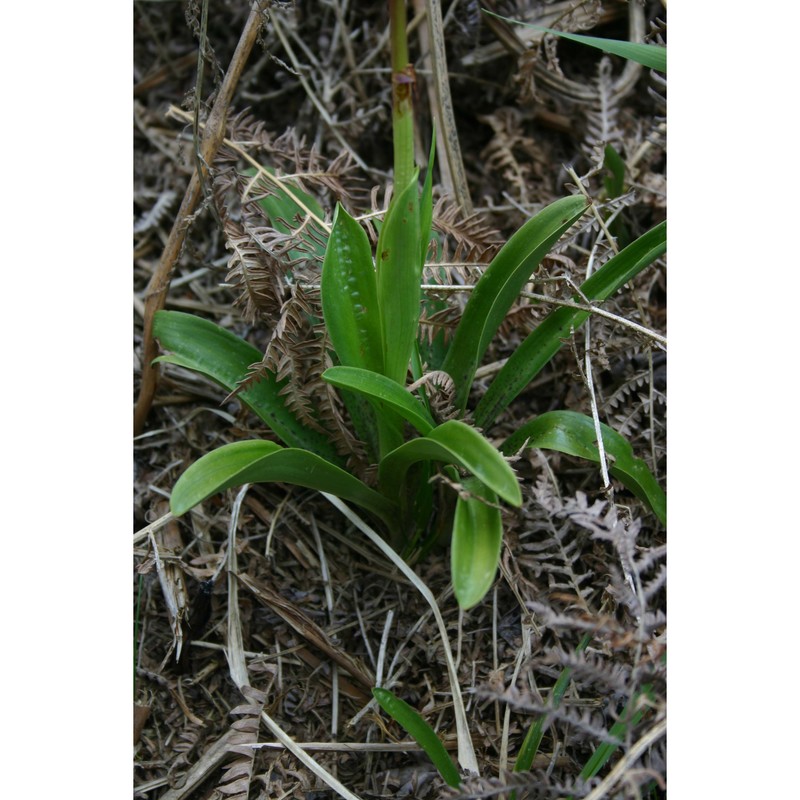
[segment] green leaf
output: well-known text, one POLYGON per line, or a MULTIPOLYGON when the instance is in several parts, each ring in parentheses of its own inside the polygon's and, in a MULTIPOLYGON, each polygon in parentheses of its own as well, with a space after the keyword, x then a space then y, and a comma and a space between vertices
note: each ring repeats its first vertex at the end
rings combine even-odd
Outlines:
POLYGON ((475 372, 492 339, 518 295, 543 257, 548 253, 555 242, 582 216, 587 207, 587 201, 578 195, 559 199, 538 213, 515 233, 495 257, 471 293, 442 367, 452 377, 456 387, 454 403, 462 411, 465 407, 475 372))
POLYGON ((406 442, 383 458, 379 466, 379 483, 388 492, 398 493, 403 484, 406 473, 411 465, 420 461, 431 460, 454 464, 469 471, 509 504, 518 507, 522 502, 520 487, 514 472, 496 448, 475 429, 458 420, 450 420, 435 428, 425 436, 406 442))
POLYGON ((508 22, 539 30, 607 52, 641 64, 646 67, 666 73, 667 69, 667 62, 666 47, 661 45, 638 43, 621 40, 614 40, 570 33, 530 24, 497 15, 492 12, 482 9, 486 13, 508 22))
POLYGON ((334 350, 343 365, 383 372, 383 350, 380 313, 377 297, 376 277, 369 243, 366 233, 341 205, 337 204, 322 269, 321 292, 323 315, 334 350))
POLYGON ((463 482, 463 488, 471 494, 466 498, 459 495, 456 506, 452 535, 451 560, 451 576, 455 595, 460 607, 465 610, 473 607, 483 599, 494 581, 500 557, 503 533, 501 513, 496 506, 497 496, 477 479, 473 478, 463 482))
MULTIPOLYGON (((164 350, 171 351, 170 355, 161 356, 155 361, 175 364, 201 373, 231 392, 249 375, 251 365, 257 364, 262 358, 261 352, 234 334, 207 320, 182 312, 161 310, 155 314, 153 333, 164 350)), ((281 392, 288 381, 277 381, 273 373, 267 372, 264 377, 236 396, 288 445, 308 450, 333 463, 343 463, 330 441, 321 433, 304 426, 288 408, 281 392)))
POLYGON ((330 368, 321 375, 323 379, 335 386, 357 392, 375 401, 379 407, 388 406, 417 429, 423 435, 429 433, 435 426, 435 422, 422 404, 409 392, 397 383, 383 375, 352 367, 339 366, 330 368))
POLYGON ((609 735, 617 739, 620 743, 603 742, 599 745, 580 773, 580 777, 586 782, 596 775, 608 761, 619 746, 624 740, 628 727, 633 727, 641 721, 647 710, 647 705, 641 701, 645 697, 652 704, 656 703, 651 684, 644 684, 640 691, 636 692, 625 707, 618 720, 609 731, 609 735))
POLYGON ((373 695, 383 710, 405 729, 426 753, 438 770, 444 781, 451 787, 458 787, 461 781, 459 773, 441 741, 429 724, 410 706, 387 689, 377 687, 372 690, 373 695))
POLYGON ((225 445, 205 455, 188 467, 175 484, 170 501, 171 512, 176 516, 181 515, 213 494, 248 483, 281 482, 329 493, 357 504, 381 518, 392 530, 396 523, 397 509, 391 502, 350 474, 310 452, 294 448, 283 448, 275 443, 263 440, 248 440, 225 445))
POLYGON ((377 283, 383 331, 384 375, 405 386, 409 362, 417 333, 420 310, 422 263, 420 259, 420 223, 417 170, 415 168, 411 181, 392 199, 379 235, 377 250, 377 283))
POLYGON ((606 144, 604 152, 604 166, 610 174, 604 178, 604 185, 609 198, 615 198, 621 196, 624 190, 624 185, 625 171, 626 167, 623 159, 611 144, 606 144))
MULTIPOLYGON (((298 220, 308 220, 310 212, 320 220, 324 219, 324 212, 315 198, 302 190, 295 181, 282 180, 278 183, 268 183, 268 194, 259 198, 258 203, 266 214, 272 227, 281 233, 290 234, 297 228, 298 220)), ((300 233, 300 246, 289 251, 288 255, 290 259, 313 256, 323 258, 327 234, 320 224, 311 217, 300 233)), ((247 168, 242 173, 251 177, 259 173, 255 168, 247 168)), ((271 167, 263 167, 264 171, 273 176, 275 172, 271 167)))
MULTIPOLYGON (((551 449, 599 463, 600 458, 594 421, 591 417, 576 412, 563 410, 547 412, 524 425, 504 442, 501 449, 507 456, 515 453, 528 441, 528 447, 551 449)), ((662 524, 666 526, 666 495, 643 460, 634 457, 631 445, 624 437, 605 424, 600 424, 605 452, 610 457, 609 472, 650 507, 662 524)))
MULTIPOLYGON (((513 770, 515 772, 521 772, 530 770, 544 734, 544 726, 549 716, 545 714, 539 716, 529 729, 521 746, 513 770)), ((561 672, 551 692, 549 705, 554 709, 559 706, 569 685, 572 671, 569 667, 564 667, 561 672)), ((591 634, 585 634, 575 650, 576 654, 586 649, 591 639, 591 634)), ((510 800, 515 800, 515 794, 512 794, 510 800)))
POLYGON ((434 125, 432 129, 432 137, 427 170, 420 199, 420 228, 419 232, 420 242, 420 265, 424 266, 430 243, 433 211, 432 196, 432 182, 436 143, 436 130, 434 125))
MULTIPOLYGON (((540 371, 586 319, 591 312, 562 307, 551 312, 523 342, 515 351, 497 375, 475 409, 475 424, 482 429, 489 428, 498 415, 540 371)), ((613 295, 616 291, 664 253, 666 249, 666 220, 634 241, 600 268, 580 288, 582 297, 574 296, 574 301, 579 302, 584 298, 590 301, 602 301, 613 295)))

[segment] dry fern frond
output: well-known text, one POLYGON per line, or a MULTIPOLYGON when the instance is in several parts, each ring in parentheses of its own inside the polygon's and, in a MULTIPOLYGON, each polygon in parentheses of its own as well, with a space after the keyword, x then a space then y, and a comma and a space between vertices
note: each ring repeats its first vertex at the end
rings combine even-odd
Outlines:
POLYGON ((568 522, 558 527, 551 524, 547 537, 542 541, 527 541, 524 533, 521 537, 519 561, 533 577, 541 576, 545 578, 550 592, 572 593, 584 608, 588 610, 592 606, 597 593, 597 589, 593 572, 580 563, 583 545, 580 538, 576 536, 572 525, 568 522))
POLYGON ((610 735, 607 730, 605 714, 599 710, 572 708, 566 704, 555 708, 547 703, 539 700, 531 693, 517 690, 514 686, 502 692, 493 692, 489 690, 484 690, 479 693, 483 696, 509 703, 514 708, 536 715, 546 715, 551 723, 555 721, 568 725, 571 729, 571 735, 580 740, 599 742, 618 743, 618 740, 610 735))
POLYGON ((642 643, 650 641, 653 633, 664 624, 663 612, 659 609, 654 613, 647 608, 645 595, 642 587, 647 585, 650 597, 656 593, 663 582, 660 567, 666 554, 663 546, 645 547, 637 541, 642 528, 641 520, 626 518, 620 514, 616 505, 600 500, 590 503, 584 492, 577 492, 574 498, 567 498, 559 502, 560 508, 555 514, 589 531, 593 540, 609 542, 616 553, 617 559, 607 564, 606 569, 611 576, 611 581, 606 590, 620 608, 626 608, 637 624, 632 638, 642 643))
POLYGON ((528 204, 531 200, 529 188, 533 182, 541 180, 550 166, 543 151, 532 138, 526 135, 522 127, 523 117, 522 112, 512 107, 498 108, 493 114, 479 116, 478 119, 489 126, 493 132, 492 138, 481 154, 488 170, 500 173, 507 185, 514 188, 517 199, 523 204, 528 204))
POLYGON ((584 108, 586 127, 584 136, 583 149, 590 163, 590 170, 583 178, 584 180, 602 170, 604 165, 606 145, 610 145, 619 150, 624 135, 618 125, 619 105, 620 98, 614 91, 610 59, 604 55, 598 65, 597 75, 594 81, 597 97, 595 104, 584 108))
MULTIPOLYGON (((259 200, 275 192, 274 186, 261 177, 242 174, 232 162, 239 156, 230 148, 219 158, 213 180, 214 198, 230 252, 227 281, 239 294, 236 302, 247 321, 265 323, 271 333, 262 360, 254 365, 237 392, 261 379, 267 369, 286 384, 282 391, 288 406, 306 426, 329 433, 340 452, 350 455, 364 450, 348 430, 334 394, 320 376, 330 364, 326 334, 322 324, 318 291, 303 286, 318 283, 322 239, 315 222, 307 217, 275 220, 284 230, 275 230, 259 200)), ((338 193, 341 199, 349 196, 340 183, 340 178, 349 167, 348 157, 340 156, 324 169, 317 154, 304 148, 291 131, 274 140, 244 114, 234 120, 235 130, 252 136, 248 143, 255 143, 277 161, 297 170, 291 174, 291 185, 300 188, 313 185, 338 193)))
POLYGON ((600 407, 601 413, 608 418, 616 429, 634 443, 645 437, 652 438, 659 428, 663 428, 666 408, 666 353, 658 351, 649 356, 647 352, 639 352, 637 347, 628 357, 616 359, 610 367, 601 377, 606 387, 600 407), (652 375, 650 365, 652 360, 652 375))
POLYGON ((248 702, 231 709, 230 714, 238 718, 232 723, 228 751, 236 754, 237 758, 227 765, 217 790, 232 800, 247 800, 253 777, 253 768, 256 749, 250 746, 241 746, 247 743, 257 742, 260 723, 260 717, 267 695, 249 686, 243 686, 242 691, 248 702))
POLYGON ((322 321, 318 290, 306 288, 302 285, 292 284, 288 289, 288 297, 282 308, 261 361, 251 365, 249 374, 236 389, 241 391, 264 377, 266 370, 275 375, 278 381, 286 381, 280 393, 285 398, 287 406, 305 426, 326 433, 339 452, 350 459, 349 465, 360 474, 364 473, 368 460, 364 443, 355 436, 346 420, 346 415, 338 393, 320 377, 324 371, 333 365, 330 355, 326 327, 322 321))
POLYGON ((413 391, 421 386, 425 386, 425 391, 433 417, 442 422, 457 416, 458 411, 453 404, 455 392, 455 385, 450 375, 442 370, 437 370, 430 372, 426 372, 423 376, 408 387, 408 391, 413 391))
MULTIPOLYGON (((244 219, 254 211, 242 209, 238 188, 240 176, 231 165, 226 168, 215 170, 212 180, 212 192, 218 216, 222 223, 227 247, 231 254, 228 263, 227 283, 240 293, 235 304, 241 308, 244 318, 252 323, 275 316, 283 304, 285 292, 285 273, 280 262, 270 250, 259 245, 245 227, 244 219)), ((262 214, 261 223, 266 222, 262 214)))
POLYGON ((157 226, 171 209, 178 194, 171 190, 165 190, 159 194, 155 202, 151 208, 144 212, 134 225, 134 233, 139 234, 147 231, 157 226))
POLYGON ((442 197, 436 202, 433 212, 433 228, 444 235, 439 261, 469 262, 490 261, 502 244, 499 231, 491 227, 480 213, 474 213, 465 217, 460 209, 450 197, 442 197), (451 238, 455 246, 451 253, 451 238))
MULTIPOLYGON (((228 139, 237 143, 256 161, 274 170, 278 178, 289 179, 305 192, 313 193, 316 189, 324 195, 328 193, 345 204, 361 203, 366 193, 361 187, 352 157, 346 150, 331 160, 324 157, 314 147, 308 148, 292 127, 276 138, 268 132, 264 122, 253 117, 250 110, 246 109, 228 119, 228 139)), ((241 163, 241 152, 223 144, 217 154, 214 165, 237 164, 241 163)))

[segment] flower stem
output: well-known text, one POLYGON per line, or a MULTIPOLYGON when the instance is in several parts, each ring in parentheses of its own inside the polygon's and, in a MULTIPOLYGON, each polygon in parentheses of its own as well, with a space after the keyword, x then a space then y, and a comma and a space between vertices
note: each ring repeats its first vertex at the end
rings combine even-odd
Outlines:
POLYGON ((414 140, 412 94, 416 81, 413 65, 409 63, 407 32, 406 0, 389 0, 390 14, 390 34, 392 65, 392 103, 395 194, 399 194, 412 178, 414 166, 414 140))

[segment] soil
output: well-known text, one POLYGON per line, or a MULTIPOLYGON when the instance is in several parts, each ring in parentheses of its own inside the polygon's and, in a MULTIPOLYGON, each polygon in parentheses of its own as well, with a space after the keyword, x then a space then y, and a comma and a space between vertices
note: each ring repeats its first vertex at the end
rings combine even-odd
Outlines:
MULTIPOLYGON (((448 542, 442 541, 412 567, 439 603, 449 639, 444 643, 424 596, 329 501, 307 490, 274 483, 213 496, 188 514, 137 535, 134 553, 135 645, 134 795, 141 798, 326 798, 338 793, 281 744, 269 718, 356 797, 568 797, 663 797, 666 792, 666 532, 649 508, 614 479, 606 487, 598 465, 551 451, 527 449, 512 463, 523 486, 524 507, 506 512, 502 562, 493 589, 477 607, 460 613, 450 583, 448 542), (411 738, 370 700, 377 679, 420 713, 457 758, 456 726, 444 647, 452 649, 479 772, 450 789, 411 738), (631 712, 620 744, 594 778, 582 781, 579 774, 620 717, 631 712), (511 772, 526 734, 544 714, 544 734, 530 770, 511 772), (547 700, 565 666, 572 678, 558 709, 547 700)), ((204 35, 203 2, 135 4, 134 161, 135 400, 141 413, 148 295, 177 225, 185 230, 164 294, 164 308, 191 312, 228 328, 266 353, 283 309, 249 307, 232 272, 225 220, 242 221, 240 207, 219 205, 237 186, 223 181, 231 165, 246 168, 245 154, 283 175, 296 173, 330 218, 337 199, 363 212, 382 207, 392 168, 388 3, 271 3, 227 107, 227 127, 194 208, 181 208, 197 163, 193 119, 210 124, 252 7, 242 0, 208 0, 204 35), (206 39, 202 86, 197 81, 199 42, 206 39)), ((490 24, 471 0, 441 4, 453 114, 471 208, 456 202, 457 182, 435 169, 436 228, 448 263, 459 262, 449 281, 469 284, 513 231, 545 205, 576 191, 576 175, 605 216, 617 212, 610 233, 624 245, 666 217, 666 85, 658 74, 643 68, 625 85, 623 61, 573 43, 524 39, 526 28, 490 24), (616 191, 604 147, 610 144, 626 164, 621 191, 616 191)), ((559 408, 590 414, 592 392, 600 419, 624 435, 660 482, 666 486, 666 260, 662 257, 601 306, 614 317, 593 315, 588 335, 581 327, 487 433, 498 443, 535 415, 559 408)), ((224 442, 272 436, 233 396, 190 371, 164 366, 135 440, 135 533, 167 515, 170 490, 187 465, 224 442)), ((554 306, 540 296, 562 301, 613 252, 598 224, 575 229, 543 263, 494 340, 468 403, 473 410, 501 363, 554 306)), ((626 2, 509 2, 484 3, 502 15, 595 36, 626 38, 629 12, 626 2)), ((432 120, 444 139, 448 123, 437 112, 428 53, 426 2, 409 3, 409 47, 416 74, 417 162, 426 164, 432 120)), ((648 1, 639 7, 648 41, 666 43, 666 5, 648 1)), ((297 329, 284 340, 293 375, 315 374, 297 329)), ((302 275, 313 277, 320 264, 310 261, 302 275)), ((457 317, 460 300, 447 300, 457 317)))

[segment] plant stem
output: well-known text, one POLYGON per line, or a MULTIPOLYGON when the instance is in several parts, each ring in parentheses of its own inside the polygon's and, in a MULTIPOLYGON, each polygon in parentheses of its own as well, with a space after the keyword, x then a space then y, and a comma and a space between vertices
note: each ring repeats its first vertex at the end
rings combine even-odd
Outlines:
POLYGON ((389 0, 390 16, 390 34, 392 65, 392 102, 395 194, 403 190, 411 179, 414 167, 414 141, 412 93, 415 82, 414 68, 409 62, 407 35, 407 21, 405 0, 389 0))
POLYGON ((139 638, 140 616, 141 598, 143 587, 143 582, 144 576, 139 573, 136 600, 134 627, 134 702, 136 699, 137 676, 139 638))

